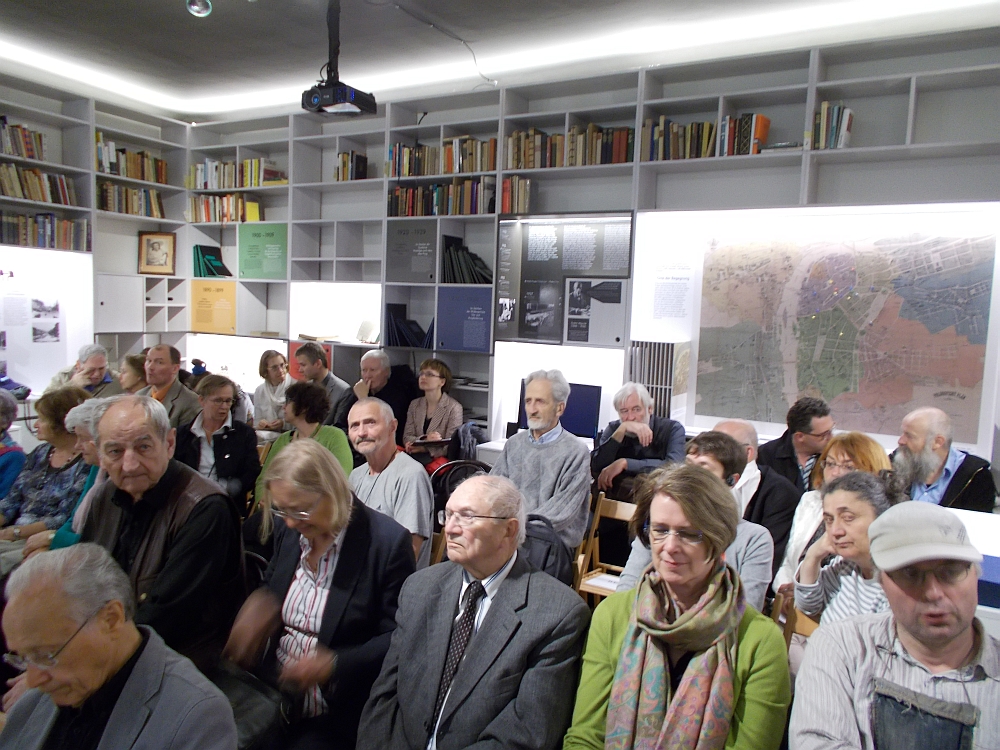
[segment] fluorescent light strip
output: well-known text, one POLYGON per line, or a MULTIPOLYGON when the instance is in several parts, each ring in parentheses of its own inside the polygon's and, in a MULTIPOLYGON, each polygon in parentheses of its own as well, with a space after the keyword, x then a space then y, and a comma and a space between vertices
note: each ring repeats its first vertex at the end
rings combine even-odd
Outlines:
MULTIPOLYGON (((952 0, 945 9, 938 0, 853 0, 727 17, 701 21, 650 26, 526 50, 479 57, 481 70, 492 78, 518 71, 624 56, 692 52, 698 49, 800 37, 894 21, 918 23, 924 31, 948 29, 961 10, 977 13, 976 20, 990 26, 1000 18, 1000 0, 952 0)), ((230 95, 191 98, 177 97, 86 66, 0 39, 0 59, 5 59, 158 108, 192 114, 220 113, 255 108, 298 103, 306 84, 230 95)), ((350 83, 357 88, 376 93, 466 80, 479 77, 471 59, 379 73, 350 75, 350 83)), ((739 48, 728 52, 740 54, 739 48)))

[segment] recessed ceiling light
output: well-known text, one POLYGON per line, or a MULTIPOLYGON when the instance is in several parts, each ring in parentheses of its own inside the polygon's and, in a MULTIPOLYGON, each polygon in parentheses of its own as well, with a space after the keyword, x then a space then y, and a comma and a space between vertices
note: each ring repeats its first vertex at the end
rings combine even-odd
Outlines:
POLYGON ((212 5, 210 0, 187 0, 186 5, 188 12, 199 18, 208 16, 212 11, 212 5))

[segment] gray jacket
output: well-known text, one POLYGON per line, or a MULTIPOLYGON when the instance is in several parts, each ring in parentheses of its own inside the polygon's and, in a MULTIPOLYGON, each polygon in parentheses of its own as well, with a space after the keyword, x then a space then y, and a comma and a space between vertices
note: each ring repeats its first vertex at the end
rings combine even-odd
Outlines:
MULTIPOLYGON (((193 421, 201 410, 201 406, 197 395, 181 383, 179 379, 175 379, 162 403, 167 410, 171 427, 175 428, 193 421)), ((137 395, 151 396, 151 385, 137 391, 137 395)))
MULTIPOLYGON (((167 647, 155 632, 144 626, 137 626, 149 635, 149 639, 130 676, 112 713, 97 750, 237 750, 237 732, 230 705, 225 696, 186 659, 167 647)), ((14 706, 0 735, 0 750, 41 750, 58 715, 58 707, 41 691, 34 689, 27 692, 14 706)))
MULTIPOLYGON (((579 671, 579 659, 591 613, 572 589, 539 571, 519 555, 496 594, 480 627, 470 641, 441 713, 436 750, 455 750, 482 746, 551 749, 560 747, 571 717, 579 671)), ((462 583, 462 568, 448 561, 417 572, 406 581, 401 592, 391 644, 362 716, 358 737, 357 750, 425 750, 433 727, 433 714, 462 583)))

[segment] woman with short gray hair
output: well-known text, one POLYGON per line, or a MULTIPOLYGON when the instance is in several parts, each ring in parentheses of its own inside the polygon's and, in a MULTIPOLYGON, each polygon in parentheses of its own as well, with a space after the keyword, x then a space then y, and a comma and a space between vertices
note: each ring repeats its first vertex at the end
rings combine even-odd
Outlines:
POLYGON ((0 499, 4 499, 24 465, 26 459, 23 449, 13 440, 8 431, 17 416, 18 406, 16 399, 7 391, 0 389, 0 499))

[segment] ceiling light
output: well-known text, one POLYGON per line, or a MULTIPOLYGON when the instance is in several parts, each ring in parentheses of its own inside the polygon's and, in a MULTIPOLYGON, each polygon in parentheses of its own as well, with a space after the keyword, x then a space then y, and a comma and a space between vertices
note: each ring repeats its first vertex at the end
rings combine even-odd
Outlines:
POLYGON ((186 5, 188 12, 195 16, 200 18, 208 16, 212 11, 212 7, 211 0, 187 0, 186 5))

